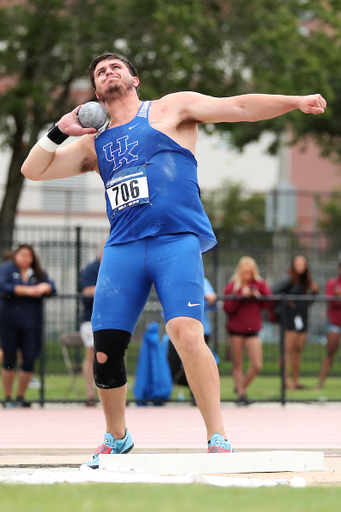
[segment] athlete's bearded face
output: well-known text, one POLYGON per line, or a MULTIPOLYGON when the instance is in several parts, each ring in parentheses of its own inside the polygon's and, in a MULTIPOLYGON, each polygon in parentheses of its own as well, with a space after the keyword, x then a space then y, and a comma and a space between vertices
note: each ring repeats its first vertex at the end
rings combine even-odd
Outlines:
POLYGON ((130 73, 127 67, 123 62, 116 60, 106 60, 100 62, 95 69, 94 76, 96 87, 96 91, 98 98, 106 102, 118 99, 124 96, 136 87, 139 84, 135 84, 137 77, 133 77, 130 73))

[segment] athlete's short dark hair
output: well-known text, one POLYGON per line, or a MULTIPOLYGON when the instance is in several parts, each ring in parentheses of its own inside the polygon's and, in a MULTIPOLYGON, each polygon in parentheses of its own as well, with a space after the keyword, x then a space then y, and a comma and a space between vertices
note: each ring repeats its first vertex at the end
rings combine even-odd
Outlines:
POLYGON ((115 59, 120 61, 124 63, 127 67, 130 73, 134 77, 138 77, 138 73, 136 67, 128 60, 124 57, 113 53, 106 53, 96 57, 91 63, 87 70, 88 75, 92 85, 94 89, 96 89, 94 77, 94 73, 95 69, 99 62, 110 59, 115 59))

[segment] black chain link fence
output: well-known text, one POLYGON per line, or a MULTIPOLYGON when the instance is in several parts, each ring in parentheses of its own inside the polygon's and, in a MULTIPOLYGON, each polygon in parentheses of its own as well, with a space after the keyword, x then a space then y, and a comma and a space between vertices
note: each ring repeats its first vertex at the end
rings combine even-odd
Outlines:
MULTIPOLYGON (((320 286, 320 296, 316 297, 310 309, 307 345, 303 351, 301 375, 308 381, 307 391, 295 396, 285 390, 283 380, 283 367, 280 356, 284 346, 280 326, 264 319, 264 326, 260 334, 263 344, 263 367, 259 377, 255 380, 253 400, 264 401, 327 400, 341 400, 341 350, 337 355, 327 383, 329 387, 325 393, 315 389, 313 382, 317 383, 322 359, 325 353, 327 320, 326 315, 326 299, 323 295, 326 281, 338 273, 339 251, 341 244, 341 233, 260 232, 238 233, 217 232, 218 246, 204 256, 205 273, 218 295, 218 308, 211 318, 212 324, 211 346, 220 356, 219 370, 222 380, 222 400, 233 401, 232 362, 226 358, 228 343, 225 326, 226 317, 222 307, 222 291, 230 278, 240 257, 247 255, 253 257, 257 262, 261 276, 270 285, 287 272, 292 257, 303 253, 308 259, 313 278, 320 286), (264 382, 263 389, 258 388, 257 381, 264 382)), ((79 285, 80 270, 89 262, 95 259, 108 233, 107 229, 39 227, 17 227, 14 232, 14 244, 29 243, 35 247, 44 267, 57 284, 58 296, 45 300, 44 347, 36 372, 41 375, 42 385, 36 396, 36 402, 53 401, 84 400, 84 393, 74 397, 58 390, 58 378, 68 376, 67 369, 60 345, 60 333, 79 330, 82 303, 79 285)), ((140 343, 146 328, 153 320, 160 324, 161 335, 165 332, 161 307, 156 297, 152 295, 138 323, 127 354, 127 366, 129 375, 133 380, 140 343)), ((80 376, 83 353, 82 347, 70 350, 71 359, 76 375, 80 376)))

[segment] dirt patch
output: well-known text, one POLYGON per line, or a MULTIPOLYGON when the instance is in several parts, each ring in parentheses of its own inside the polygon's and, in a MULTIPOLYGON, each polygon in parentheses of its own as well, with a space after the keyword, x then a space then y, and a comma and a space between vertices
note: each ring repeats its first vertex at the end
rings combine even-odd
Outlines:
MULTIPOLYGON (((325 469, 322 471, 300 472, 287 472, 265 473, 256 473, 238 474, 239 477, 250 478, 256 478, 272 480, 287 480, 290 484, 290 482, 294 476, 298 476, 304 479, 308 487, 309 486, 332 485, 341 486, 341 455, 334 456, 328 455, 324 457, 324 463, 325 469)), ((223 475, 226 476, 238 476, 234 474, 223 475)))

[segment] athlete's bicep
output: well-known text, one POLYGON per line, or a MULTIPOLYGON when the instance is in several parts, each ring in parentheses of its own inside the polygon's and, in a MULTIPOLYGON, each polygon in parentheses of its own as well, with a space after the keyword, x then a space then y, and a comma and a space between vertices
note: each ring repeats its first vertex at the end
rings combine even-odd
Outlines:
POLYGON ((238 97, 226 97, 220 98, 194 93, 187 93, 190 95, 186 100, 186 92, 182 98, 183 104, 182 114, 185 118, 194 119, 199 123, 212 123, 248 121, 247 116, 244 108, 238 97))
POLYGON ((246 114, 243 103, 239 96, 218 98, 190 91, 175 93, 165 96, 159 100, 159 109, 167 109, 171 112, 176 115, 177 121, 177 125, 181 127, 193 123, 199 124, 204 123, 232 122, 243 121, 247 120, 246 114))

